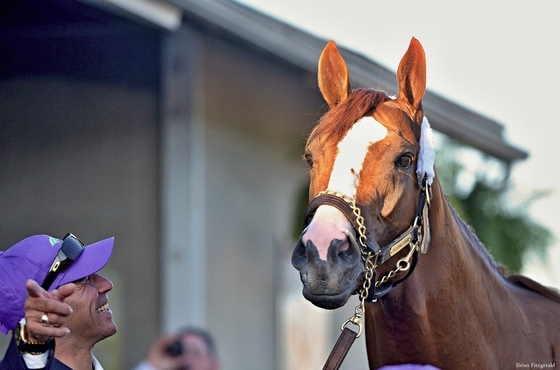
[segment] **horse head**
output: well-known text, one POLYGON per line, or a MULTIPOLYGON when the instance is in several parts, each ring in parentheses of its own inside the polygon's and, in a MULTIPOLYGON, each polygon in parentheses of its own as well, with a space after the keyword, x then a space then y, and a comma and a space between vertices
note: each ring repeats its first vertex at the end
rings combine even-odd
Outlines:
POLYGON ((423 181, 431 182, 434 176, 433 163, 433 145, 430 151, 431 133, 421 103, 426 88, 426 67, 424 51, 419 42, 413 38, 399 65, 397 73, 398 92, 396 97, 389 97, 385 92, 367 89, 351 89, 347 67, 334 42, 329 42, 320 56, 318 70, 319 88, 330 110, 323 116, 308 138, 304 156, 310 167, 310 181, 309 196, 311 201, 307 211, 304 229, 292 255, 292 264, 299 271, 305 298, 321 308, 333 309, 344 305, 351 295, 360 291, 366 272, 366 258, 379 277, 394 270, 392 278, 397 279, 400 271, 393 265, 383 262, 412 254, 395 241, 407 234, 419 215, 418 201, 423 181))

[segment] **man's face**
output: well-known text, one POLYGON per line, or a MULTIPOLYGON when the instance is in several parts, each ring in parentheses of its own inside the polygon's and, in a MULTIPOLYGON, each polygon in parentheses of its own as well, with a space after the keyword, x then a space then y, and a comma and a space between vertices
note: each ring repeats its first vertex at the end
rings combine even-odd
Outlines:
POLYGON ((96 343, 116 333, 117 327, 113 320, 112 311, 109 309, 107 292, 112 290, 113 286, 112 282, 103 276, 97 274, 93 274, 75 283, 77 287, 75 292, 64 301, 71 306, 73 312, 69 317, 66 325, 71 331, 70 335, 75 343, 81 343, 85 345, 93 347, 96 343))
POLYGON ((187 334, 182 337, 184 352, 183 354, 186 359, 186 369, 191 370, 218 370, 218 361, 211 356, 204 340, 197 335, 193 334, 187 334))

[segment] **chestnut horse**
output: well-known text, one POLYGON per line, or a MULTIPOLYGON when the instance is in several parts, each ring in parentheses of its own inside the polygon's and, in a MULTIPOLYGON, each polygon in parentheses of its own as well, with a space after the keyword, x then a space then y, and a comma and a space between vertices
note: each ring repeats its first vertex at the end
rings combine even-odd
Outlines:
MULTIPOLYGON (((333 41, 329 42, 321 54, 318 71, 319 88, 329 108, 309 136, 304 155, 310 167, 310 199, 303 232, 293 252, 292 263, 300 273, 304 297, 318 307, 332 309, 343 306, 352 294, 358 294, 362 304, 356 308, 358 319, 363 313, 369 366, 373 369, 389 364, 431 364, 443 369, 509 369, 556 364, 560 354, 560 295, 523 276, 506 276, 468 226, 459 218, 446 199, 435 172, 432 133, 422 107, 422 100, 426 86, 426 65, 424 51, 420 43, 413 38, 399 65, 397 73, 398 95, 390 98, 385 92, 367 89, 351 90, 347 68, 333 41)), ((361 320, 349 320, 361 327, 361 320)))

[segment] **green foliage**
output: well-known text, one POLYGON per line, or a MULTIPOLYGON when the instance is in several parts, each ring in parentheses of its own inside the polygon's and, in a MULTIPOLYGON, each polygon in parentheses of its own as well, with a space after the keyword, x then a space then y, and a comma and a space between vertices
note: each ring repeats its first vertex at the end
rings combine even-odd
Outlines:
POLYGON ((533 252, 542 256, 553 241, 553 235, 548 229, 531 219, 528 213, 529 206, 536 200, 548 195, 548 191, 534 191, 528 195, 512 188, 510 182, 505 181, 506 169, 502 167, 501 176, 491 175, 491 168, 498 163, 490 158, 478 157, 479 161, 473 168, 460 159, 467 155, 473 157, 473 151, 447 138, 437 154, 438 161, 437 165, 439 178, 451 204, 459 214, 475 231, 478 237, 486 246, 497 261, 502 264, 511 272, 518 272, 522 269, 524 260, 528 252, 533 252))

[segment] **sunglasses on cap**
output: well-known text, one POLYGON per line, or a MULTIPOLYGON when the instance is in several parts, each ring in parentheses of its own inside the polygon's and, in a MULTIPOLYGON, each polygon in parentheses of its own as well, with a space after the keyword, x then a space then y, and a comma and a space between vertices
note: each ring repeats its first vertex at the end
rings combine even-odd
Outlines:
POLYGON ((83 251, 84 245, 77 237, 70 233, 68 233, 63 239, 61 246, 41 286, 43 289, 48 290, 58 275, 67 270, 83 251))

